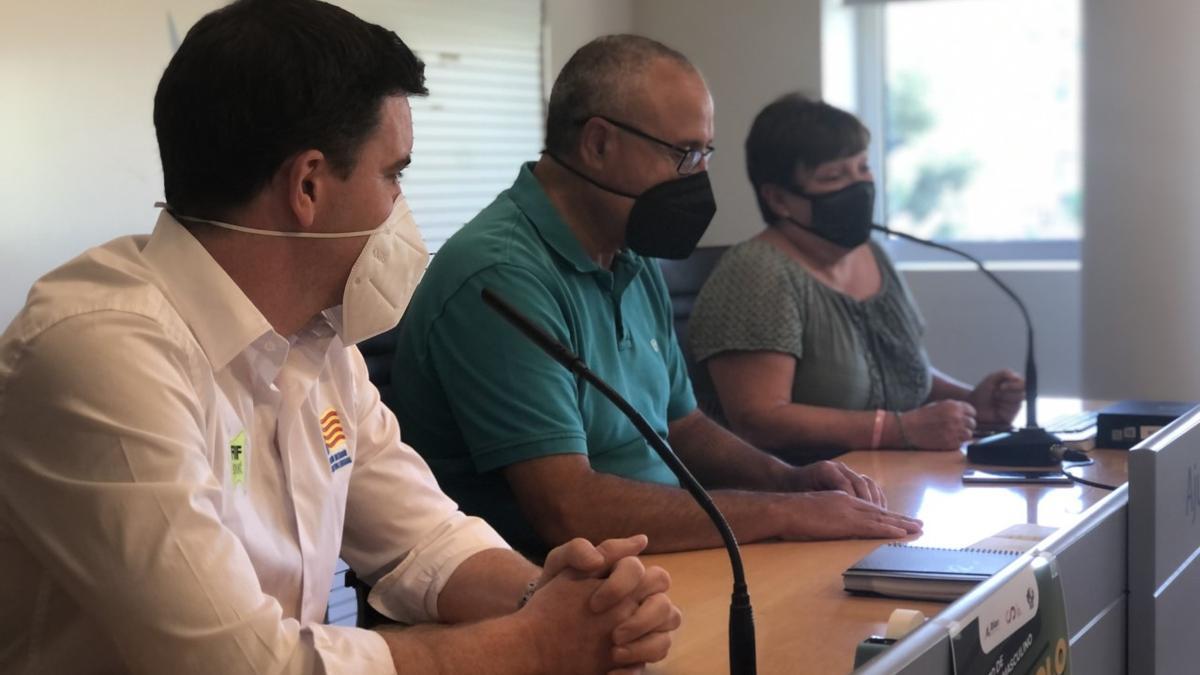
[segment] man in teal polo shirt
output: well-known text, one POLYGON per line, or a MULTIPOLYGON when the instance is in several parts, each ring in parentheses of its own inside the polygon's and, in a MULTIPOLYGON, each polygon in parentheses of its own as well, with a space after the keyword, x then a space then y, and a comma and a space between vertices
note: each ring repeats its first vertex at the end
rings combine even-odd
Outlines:
POLYGON ((443 488, 467 512, 486 517, 515 547, 536 555, 575 536, 598 540, 635 533, 647 533, 654 552, 720 545, 716 531, 633 426, 609 402, 547 356, 481 302, 481 290, 490 288, 575 352, 633 404, 710 490, 741 540, 903 536, 919 530, 919 522, 885 510, 877 485, 834 461, 795 468, 746 444, 699 413, 673 328, 667 291, 654 256, 686 256, 713 216, 705 169, 712 137, 712 102, 701 76, 683 55, 645 37, 611 36, 588 43, 571 58, 556 81, 550 101, 545 157, 522 167, 514 184, 439 250, 408 310, 399 335, 391 401, 409 443, 425 457, 443 488))

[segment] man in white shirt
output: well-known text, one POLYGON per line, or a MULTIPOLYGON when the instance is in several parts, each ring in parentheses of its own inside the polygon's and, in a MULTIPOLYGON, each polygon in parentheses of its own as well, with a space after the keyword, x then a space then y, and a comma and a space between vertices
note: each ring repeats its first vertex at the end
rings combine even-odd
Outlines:
POLYGON ((407 96, 424 94, 423 65, 394 34, 316 0, 242 0, 206 16, 189 32, 160 81, 154 111, 168 202, 151 235, 118 239, 82 255, 41 279, 0 341, 0 668, 3 673, 149 672, 153 673, 628 672, 663 657, 681 617, 667 597, 667 574, 638 562, 644 536, 592 545, 580 539, 551 552, 542 571, 520 557, 483 521, 465 516, 440 490, 424 462, 401 442, 396 420, 380 403, 355 344, 396 324, 427 258, 399 186, 399 171, 411 161, 412 127, 407 96), (321 624, 338 555, 373 586, 370 604, 401 623, 464 624, 377 632, 321 624))

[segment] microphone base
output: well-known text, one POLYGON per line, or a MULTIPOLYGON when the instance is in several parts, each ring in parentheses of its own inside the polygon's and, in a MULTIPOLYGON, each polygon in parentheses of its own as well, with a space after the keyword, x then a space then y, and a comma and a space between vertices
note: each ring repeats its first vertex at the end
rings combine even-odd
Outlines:
POLYGON ((1028 427, 1012 432, 1006 432, 986 437, 968 446, 967 451, 968 461, 972 463, 1007 466, 1052 466, 1060 463, 1051 452, 1051 447, 1061 443, 1059 438, 1039 427, 1028 427))
POLYGON ((734 592, 731 601, 729 623, 729 637, 728 644, 730 660, 730 675, 756 675, 756 646, 753 613, 748 592, 744 590, 734 592))

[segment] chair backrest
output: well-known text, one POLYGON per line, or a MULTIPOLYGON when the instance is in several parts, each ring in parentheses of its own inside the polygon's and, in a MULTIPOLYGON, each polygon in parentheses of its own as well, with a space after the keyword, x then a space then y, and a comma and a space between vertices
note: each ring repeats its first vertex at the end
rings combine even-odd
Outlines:
POLYGON ((366 363, 370 380, 379 390, 381 398, 385 402, 390 401, 390 395, 393 365, 397 340, 400 328, 399 324, 393 329, 364 341, 358 345, 366 363))
POLYGON ((689 258, 682 260, 661 260, 660 265, 671 300, 675 331, 686 362, 696 396, 702 409, 711 414, 715 414, 716 397, 706 371, 699 367, 692 358, 687 339, 687 326, 698 294, 719 260, 729 247, 725 246, 697 248, 689 258))

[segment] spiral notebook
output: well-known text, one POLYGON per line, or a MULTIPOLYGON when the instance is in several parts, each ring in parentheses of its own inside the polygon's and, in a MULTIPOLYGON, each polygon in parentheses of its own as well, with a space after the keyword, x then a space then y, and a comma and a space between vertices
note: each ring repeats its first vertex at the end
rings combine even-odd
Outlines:
POLYGON ((843 573, 843 586, 846 591, 902 598, 930 600, 949 602, 956 599, 1003 568, 1022 554, 1016 551, 974 548, 956 549, 925 547, 892 543, 880 547, 843 573))

